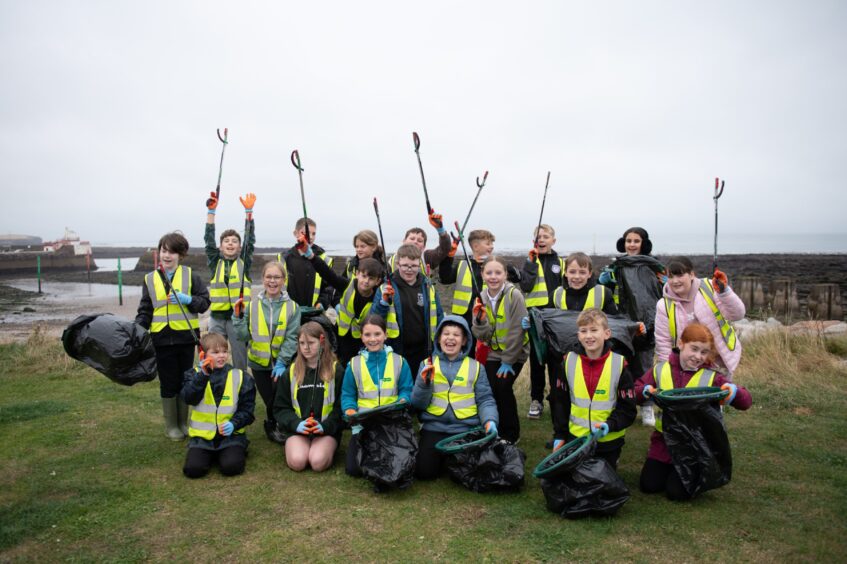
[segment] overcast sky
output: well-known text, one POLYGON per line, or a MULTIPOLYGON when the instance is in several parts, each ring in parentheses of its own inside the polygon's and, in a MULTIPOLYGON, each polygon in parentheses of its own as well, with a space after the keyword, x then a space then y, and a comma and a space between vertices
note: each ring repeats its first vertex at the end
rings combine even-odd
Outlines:
POLYGON ((695 239, 710 248, 714 216, 712 196, 715 175, 727 179, 720 207, 720 233, 844 233, 847 111, 847 3, 840 1, 413 2, 19 1, 0 1, 0 100, 0 179, 5 197, 0 232, 56 238, 67 225, 94 243, 153 245, 167 230, 182 229, 193 245, 202 246, 205 197, 216 185, 221 145, 214 129, 230 128, 224 165, 218 227, 244 227, 237 195, 255 191, 258 244, 287 245, 301 209, 297 173, 288 160, 292 149, 300 150, 309 212, 318 222, 318 241, 348 243, 358 229, 376 227, 371 198, 378 196, 387 239, 397 241, 408 226, 425 224, 424 198, 411 133, 417 130, 431 202, 448 220, 463 219, 476 191, 475 177, 491 172, 469 226, 490 228, 504 247, 527 245, 538 216, 547 170, 552 172, 544 220, 556 226, 560 250, 569 252, 597 237, 597 251, 610 251, 625 227, 641 224, 650 231, 657 250, 695 239))

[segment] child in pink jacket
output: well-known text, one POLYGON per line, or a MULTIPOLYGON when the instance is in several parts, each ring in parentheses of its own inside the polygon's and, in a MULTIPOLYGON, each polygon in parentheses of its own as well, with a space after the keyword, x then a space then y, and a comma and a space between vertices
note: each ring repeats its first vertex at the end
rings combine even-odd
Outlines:
POLYGON ((658 362, 668 360, 671 350, 678 346, 677 340, 688 325, 696 322, 706 326, 714 338, 716 351, 715 365, 730 378, 740 362, 742 350, 741 343, 730 323, 744 318, 746 311, 743 302, 730 288, 725 274, 716 268, 712 279, 698 279, 691 262, 687 257, 673 257, 667 264, 668 280, 663 289, 663 298, 657 302, 655 325, 655 351, 658 362))

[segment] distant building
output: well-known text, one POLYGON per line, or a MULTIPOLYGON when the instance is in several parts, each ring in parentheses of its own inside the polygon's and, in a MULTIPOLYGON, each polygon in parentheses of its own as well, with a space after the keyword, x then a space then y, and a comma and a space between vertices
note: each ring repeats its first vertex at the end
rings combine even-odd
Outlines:
POLYGON ((0 234, 0 250, 8 251, 22 249, 41 250, 43 244, 41 238, 36 236, 16 234, 0 234))

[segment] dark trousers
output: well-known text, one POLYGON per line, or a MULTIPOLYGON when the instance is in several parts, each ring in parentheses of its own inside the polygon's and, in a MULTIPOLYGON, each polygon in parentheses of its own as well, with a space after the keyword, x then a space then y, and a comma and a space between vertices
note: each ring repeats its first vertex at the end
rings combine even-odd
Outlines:
MULTIPOLYGON (((538 362, 534 345, 532 340, 530 340, 530 387, 531 399, 542 403, 545 398, 545 386, 549 383, 551 391, 555 386, 558 378, 564 378, 564 372, 563 359, 549 349, 544 363, 538 362), (547 373, 547 381, 545 381, 545 368, 547 373)), ((546 399, 552 404, 552 395, 548 395, 546 399)))
POLYGON ((352 435, 348 443, 345 464, 345 471, 347 475, 354 477, 362 477, 362 471, 357 461, 357 457, 359 449, 358 434, 352 435))
POLYGON ((180 345, 155 346, 155 354, 157 362, 157 369, 160 386, 160 394, 162 398, 172 398, 178 396, 182 388, 184 373, 194 365, 195 348, 193 344, 182 344, 180 345))
POLYGON ((665 463, 657 460, 648 458, 643 466, 640 477, 640 488, 643 493, 651 494, 654 493, 665 493, 668 499, 678 501, 690 499, 689 495, 686 491, 682 484, 678 474, 672 464, 665 463))
POLYGON ((497 377, 497 372, 501 364, 500 360, 488 360, 485 364, 486 373, 496 402, 499 416, 498 432, 499 436, 511 442, 516 442, 520 435, 520 426, 516 399, 514 394, 513 385, 524 363, 515 363, 512 367, 515 373, 503 378, 497 377))
POLYGON ((420 435, 415 473, 416 478, 420 480, 432 480, 438 478, 444 468, 445 455, 436 449, 435 446, 438 442, 452 435, 453 434, 423 430, 422 428, 420 435))
POLYGON ((271 421, 275 421, 273 414, 273 406, 276 394, 277 385, 273 380, 271 376, 272 370, 256 369, 252 369, 252 372, 256 387, 266 407, 267 420, 271 421))
POLYGON ((246 459, 246 449, 238 444, 217 451, 200 448, 189 448, 183 470, 184 475, 189 478, 199 478, 204 476, 208 473, 217 458, 222 474, 228 476, 240 475, 244 471, 246 459))
POLYGON ((422 348, 417 347, 411 348, 404 347, 404 351, 402 355, 409 365, 412 374, 413 382, 416 379, 420 365, 430 354, 425 344, 422 348))

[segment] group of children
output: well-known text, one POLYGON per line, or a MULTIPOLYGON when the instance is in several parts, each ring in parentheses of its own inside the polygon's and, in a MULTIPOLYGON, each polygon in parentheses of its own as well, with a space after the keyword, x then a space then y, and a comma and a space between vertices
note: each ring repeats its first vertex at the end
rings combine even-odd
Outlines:
MULTIPOLYGON (((520 440, 520 420, 513 386, 524 365, 529 361, 531 386, 530 420, 541 418, 548 383, 554 450, 578 436, 598 435, 597 455, 616 468, 627 428, 636 420, 636 404, 642 404, 645 422, 654 412, 649 399, 657 390, 695 385, 717 385, 730 391, 725 403, 747 410, 751 402, 749 392, 730 382, 742 350, 730 322, 744 317, 744 307, 719 269, 710 278, 698 279, 688 258, 676 257, 650 277, 653 291, 663 293, 655 305, 655 319, 634 319, 634 308, 621 306, 633 296, 632 285, 645 283, 612 264, 596 279, 591 258, 579 251, 562 258, 555 252, 555 230, 545 223, 536 228, 534 244, 520 270, 493 254, 495 235, 482 229, 468 233, 471 256, 458 261, 440 215, 431 212, 429 222, 439 233, 439 247, 426 251, 426 231, 411 228, 394 255, 388 258, 372 230, 362 230, 352 239, 355 252, 340 275, 315 241, 316 223, 303 217, 295 226, 296 245, 262 267, 262 290, 253 295, 249 273, 255 240, 252 193, 241 199, 246 215, 244 243, 236 230, 225 230, 216 245, 214 220, 218 202, 214 192, 207 201, 206 248, 211 283, 179 261, 187 255, 188 241, 179 233, 168 233, 158 243, 159 268, 146 276, 136 321, 151 331, 156 350, 166 434, 170 439, 190 438, 183 473, 190 478, 206 474, 216 458, 224 475, 243 472, 248 442, 244 429, 253 422, 256 389, 266 406, 265 433, 271 441, 284 444, 286 463, 294 470, 325 470, 331 465, 349 419, 359 411, 401 402, 420 415, 421 429, 416 475, 420 480, 438 477, 443 461, 435 446, 439 440, 479 425, 513 444, 520 440), (577 321, 579 347, 562 356, 551 351, 540 361, 528 331, 532 308, 581 311, 577 321), (617 315, 620 307, 641 327, 635 354, 625 357, 612 350, 607 315, 617 315), (437 271, 441 284, 454 284, 450 311, 445 316, 432 276, 437 271), (209 333, 200 339, 198 315, 211 307, 209 333), (195 365, 194 348, 199 340, 201 354, 195 365)), ((663 442, 660 413, 640 481, 643 492, 665 491, 673 500, 685 497, 663 442)), ((632 227, 617 243, 624 256, 650 256, 652 245, 645 229, 632 227)), ((348 474, 360 475, 357 459, 359 425, 353 425, 345 463, 348 474)))

